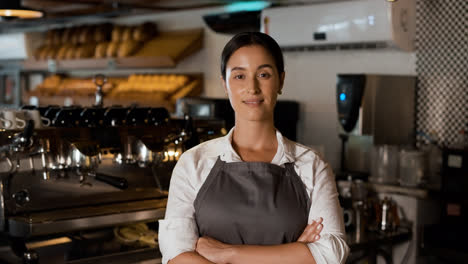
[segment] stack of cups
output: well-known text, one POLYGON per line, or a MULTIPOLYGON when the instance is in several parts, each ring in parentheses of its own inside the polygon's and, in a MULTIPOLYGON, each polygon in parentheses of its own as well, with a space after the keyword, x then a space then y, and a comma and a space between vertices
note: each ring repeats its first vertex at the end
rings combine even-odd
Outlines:
POLYGON ((419 185, 424 182, 426 160, 425 159, 425 153, 421 151, 417 150, 402 150, 400 153, 400 185, 410 187, 415 187, 419 185))
POLYGON ((28 120, 34 120, 34 129, 39 129, 50 125, 50 120, 47 118, 41 116, 38 110, 27 110, 5 109, 0 110, 0 129, 11 130, 19 130, 24 129, 28 120))
POLYGON ((395 145, 377 145, 372 148, 371 178, 370 176, 369 181, 378 183, 387 184, 398 184, 399 162, 399 147, 395 145))

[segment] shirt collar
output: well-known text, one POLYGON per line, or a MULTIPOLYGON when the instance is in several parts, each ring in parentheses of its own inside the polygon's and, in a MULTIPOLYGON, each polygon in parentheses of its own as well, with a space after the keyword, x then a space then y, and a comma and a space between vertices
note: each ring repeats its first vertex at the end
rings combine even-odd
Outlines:
MULTIPOLYGON (((278 143, 277 151, 271 163, 279 165, 283 165, 285 163, 290 163, 295 161, 294 148, 294 143, 282 136, 281 132, 278 130, 276 130, 276 134, 278 143)), ((232 138, 235 127, 233 127, 225 137, 223 138, 221 154, 221 159, 226 162, 241 162, 242 160, 232 146, 232 138)))

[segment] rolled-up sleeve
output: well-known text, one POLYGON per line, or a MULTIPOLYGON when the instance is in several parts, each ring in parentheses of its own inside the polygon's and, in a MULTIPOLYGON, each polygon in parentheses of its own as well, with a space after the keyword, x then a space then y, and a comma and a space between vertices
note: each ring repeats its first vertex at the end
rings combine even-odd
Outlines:
POLYGON ((328 264, 345 263, 349 252, 349 248, 345 241, 345 234, 342 209, 339 204, 338 195, 336 187, 334 175, 330 167, 325 162, 320 162, 316 168, 317 173, 315 174, 313 188, 311 195, 311 206, 309 216, 309 223, 321 217, 323 218, 323 229, 320 235, 322 237, 317 241, 307 245, 318 264, 328 264))
POLYGON ((159 220, 159 247, 163 257, 161 262, 165 264, 170 260, 182 253, 195 250, 196 243, 198 239, 198 231, 194 216, 194 208, 193 204, 196 194, 195 188, 188 179, 193 166, 193 162, 182 155, 179 160, 173 171, 170 184, 168 201, 166 209, 166 214, 164 220, 159 220))

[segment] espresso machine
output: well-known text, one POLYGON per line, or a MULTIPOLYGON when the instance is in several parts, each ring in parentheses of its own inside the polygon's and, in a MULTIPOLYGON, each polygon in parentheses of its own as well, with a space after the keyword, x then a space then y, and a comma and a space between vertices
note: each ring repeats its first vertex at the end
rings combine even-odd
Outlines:
MULTIPOLYGON (((124 107, 120 106, 102 107, 102 96, 98 88, 96 105, 88 107, 75 106, 69 107, 50 106, 44 107, 23 107, 27 109, 39 111, 43 118, 49 119, 51 125, 38 128, 32 120, 28 120, 25 129, 0 130, 0 263, 141 263, 148 260, 161 258, 157 246, 157 220, 164 217, 171 172, 182 152, 206 138, 195 129, 204 125, 194 122, 188 115, 180 118, 171 117, 165 108, 149 107, 124 107)), ((216 137, 222 130, 222 124, 210 120, 209 137, 216 137)))

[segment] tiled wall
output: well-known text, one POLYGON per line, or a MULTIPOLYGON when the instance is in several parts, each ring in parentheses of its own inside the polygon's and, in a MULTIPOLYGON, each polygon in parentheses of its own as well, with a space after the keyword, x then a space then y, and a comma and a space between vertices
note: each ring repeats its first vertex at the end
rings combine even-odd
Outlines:
MULTIPOLYGON (((416 70, 418 78, 417 122, 416 126, 417 130, 436 137, 441 144, 450 145, 456 144, 459 139, 460 131, 464 129, 468 134, 468 4, 467 0, 417 0, 416 53, 416 70)), ((423 140, 422 135, 418 138, 423 140)))

